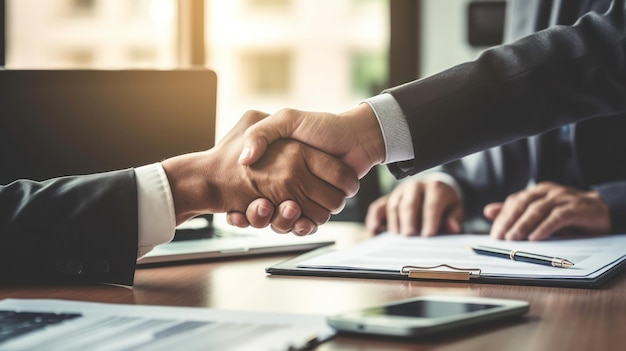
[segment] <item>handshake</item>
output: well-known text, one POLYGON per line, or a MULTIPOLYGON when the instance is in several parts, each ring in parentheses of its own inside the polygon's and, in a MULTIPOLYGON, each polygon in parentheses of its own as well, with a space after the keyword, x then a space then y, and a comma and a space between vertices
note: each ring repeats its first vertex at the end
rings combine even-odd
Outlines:
POLYGON ((327 222, 332 214, 339 213, 345 206, 346 198, 354 196, 359 191, 359 180, 375 165, 385 161, 385 145, 378 121, 371 107, 364 103, 343 114, 317 113, 285 109, 271 115, 255 111, 248 111, 230 132, 213 149, 174 157, 162 162, 172 191, 177 225, 199 214, 228 212, 228 223, 238 226, 264 227, 270 224, 275 231, 281 233, 292 232, 300 236, 314 233, 318 226, 327 222))

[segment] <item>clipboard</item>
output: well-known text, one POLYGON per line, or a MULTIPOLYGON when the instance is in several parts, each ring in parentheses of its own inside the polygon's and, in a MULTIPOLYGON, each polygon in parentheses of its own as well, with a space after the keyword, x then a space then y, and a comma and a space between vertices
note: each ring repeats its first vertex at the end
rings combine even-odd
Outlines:
MULTIPOLYGON (((591 276, 577 277, 567 276, 567 269, 558 268, 565 275, 552 277, 540 276, 533 277, 529 276, 524 277, 488 274, 484 274, 482 267, 477 267, 444 264, 432 265, 418 265, 410 264, 404 265, 398 270, 393 271, 369 268, 319 267, 301 267, 302 263, 323 255, 340 252, 345 249, 338 249, 335 245, 314 250, 266 268, 266 272, 272 275, 308 276, 323 277, 403 280, 422 281, 442 281, 464 283, 481 283, 562 287, 593 288, 603 285, 613 277, 623 271, 626 266, 626 249, 624 249, 624 255, 606 265, 595 274, 591 276)), ((511 245, 510 242, 503 242, 502 245, 511 245)), ((584 245, 584 238, 580 245, 584 245)), ((502 260, 498 258, 491 258, 495 260, 502 260)), ((621 239, 626 240, 626 235, 621 239)))

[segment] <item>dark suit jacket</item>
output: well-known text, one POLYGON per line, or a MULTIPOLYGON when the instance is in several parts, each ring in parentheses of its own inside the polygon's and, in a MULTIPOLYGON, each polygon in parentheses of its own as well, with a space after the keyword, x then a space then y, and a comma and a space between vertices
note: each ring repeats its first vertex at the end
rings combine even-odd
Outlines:
MULTIPOLYGON (((406 114, 411 132, 416 156, 414 160, 394 164, 389 167, 396 176, 406 176, 487 147, 503 144, 574 122, 580 122, 573 128, 572 137, 579 185, 586 188, 593 187, 600 190, 611 208, 614 230, 626 230, 626 187, 623 181, 626 177, 626 142, 622 141, 626 124, 626 17, 623 0, 614 0, 608 13, 600 15, 608 6, 606 1, 549 1, 535 0, 516 3, 532 12, 533 20, 522 23, 517 27, 537 29, 550 23, 574 23, 580 12, 595 11, 584 16, 574 25, 551 27, 511 43, 485 51, 476 61, 464 64, 425 79, 409 83, 389 90, 406 114)), ((529 174, 516 174, 516 167, 509 168, 505 181, 489 178, 495 176, 488 170, 480 180, 475 172, 462 182, 462 187, 475 186, 466 198, 487 201, 501 201, 504 195, 523 188, 527 183, 529 174), (489 187, 496 191, 484 192, 489 187)), ((540 170, 537 180, 548 180, 540 170)), ((525 167, 517 167, 517 172, 529 169, 527 162, 525 167)))
POLYGON ((41 182, 20 180, 0 188, 0 283, 86 283, 99 282, 132 285, 137 255, 137 236, 138 228, 137 191, 134 171, 131 169, 99 174, 59 178, 41 182))

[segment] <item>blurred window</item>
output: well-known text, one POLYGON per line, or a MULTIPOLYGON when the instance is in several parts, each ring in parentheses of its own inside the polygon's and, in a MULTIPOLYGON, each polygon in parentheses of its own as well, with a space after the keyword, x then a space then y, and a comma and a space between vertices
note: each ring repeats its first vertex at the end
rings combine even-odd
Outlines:
POLYGON ((283 107, 290 107, 308 110, 343 111, 356 105, 364 98, 380 92, 387 82, 387 54, 389 46, 389 0, 335 0, 329 1, 307 0, 206 0, 205 8, 206 12, 205 32, 207 65, 218 73, 218 138, 226 133, 246 110, 255 109, 271 113, 283 107))
MULTIPOLYGON (((272 113, 283 107, 292 107, 297 109, 341 112, 353 107, 365 98, 380 92, 387 84, 389 40, 389 0, 5 0, 7 23, 6 68, 168 68, 185 67, 190 62, 206 60, 205 65, 218 74, 217 140, 226 134, 247 110, 253 109, 272 113), (205 55, 196 55, 204 50, 205 55)), ((349 219, 350 215, 348 207, 344 212, 349 219)))
POLYGON ((291 65, 292 58, 288 52, 275 51, 273 52, 255 52, 242 54, 242 68, 247 78, 245 83, 248 88, 247 91, 250 95, 256 96, 271 95, 284 96, 288 94, 290 89, 291 65))
POLYGON ((67 11, 70 16, 93 16, 96 12, 96 0, 69 0, 67 4, 67 11))
POLYGON ((11 68, 130 68, 173 67, 177 66, 176 37, 176 0, 6 0, 7 12, 7 49, 6 67, 11 68))

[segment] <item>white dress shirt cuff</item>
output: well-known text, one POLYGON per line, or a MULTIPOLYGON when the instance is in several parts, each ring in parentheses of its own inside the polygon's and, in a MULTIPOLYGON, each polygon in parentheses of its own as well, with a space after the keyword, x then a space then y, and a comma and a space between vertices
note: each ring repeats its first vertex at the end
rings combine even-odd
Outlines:
POLYGON ((382 164, 387 164, 401 161, 410 160, 415 158, 412 140, 407 121, 405 116, 399 105, 392 95, 387 93, 384 93, 364 100, 373 110, 378 120, 384 139, 386 154, 385 160, 382 164))
POLYGON ((138 248, 137 259, 141 258, 156 246, 171 241, 174 236, 176 224, 175 223, 175 213, 172 195, 168 180, 164 170, 160 163, 155 163, 134 169, 136 177, 138 200, 138 248))

